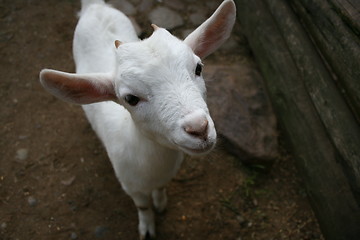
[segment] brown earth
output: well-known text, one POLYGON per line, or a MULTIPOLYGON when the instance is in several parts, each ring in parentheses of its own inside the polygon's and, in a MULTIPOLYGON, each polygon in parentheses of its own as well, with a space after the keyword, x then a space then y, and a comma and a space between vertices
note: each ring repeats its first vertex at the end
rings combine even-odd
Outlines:
MULTIPOLYGON (((38 81, 39 70, 46 67, 70 72, 74 71, 71 46, 73 32, 76 22, 76 12, 79 8, 79 1, 1 0, 0 5, 0 71, 1 75, 0 88, 1 111, 0 116, 0 153, 0 240, 53 239, 137 239, 137 214, 131 199, 125 195, 116 179, 104 149, 87 122, 80 107, 59 101, 44 91, 38 81)), ((187 158, 177 176, 168 186, 169 205, 166 212, 156 217, 158 239, 212 239, 216 240, 277 239, 322 239, 319 228, 296 172, 293 159, 283 153, 269 171, 262 171, 261 165, 250 168, 242 165, 239 160, 224 151, 220 145, 211 155, 200 158, 187 158)), ((209 60, 215 62, 226 58, 230 61, 237 57, 219 52, 209 60)), ((141 13, 135 16, 143 28, 150 30, 147 20, 141 13)), ((206 1, 196 1, 199 7, 206 1)))

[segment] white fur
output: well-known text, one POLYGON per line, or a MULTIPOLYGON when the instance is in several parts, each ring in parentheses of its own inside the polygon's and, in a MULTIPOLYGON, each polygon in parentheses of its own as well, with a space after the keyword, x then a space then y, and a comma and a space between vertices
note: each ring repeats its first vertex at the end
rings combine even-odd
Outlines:
POLYGON ((203 77, 195 75, 195 69, 201 62, 200 57, 204 58, 224 42, 230 33, 235 20, 235 6, 232 0, 225 0, 212 17, 191 34, 184 42, 176 38, 163 28, 156 28, 152 36, 140 42, 129 19, 122 13, 105 4, 100 0, 82 0, 82 8, 79 21, 74 34, 73 50, 76 67, 76 75, 52 70, 43 70, 40 75, 40 81, 49 92, 66 101, 82 104, 87 117, 93 128, 104 144, 118 179, 126 193, 131 196, 138 208, 140 237, 144 239, 146 235, 155 236, 155 226, 152 205, 159 211, 164 210, 167 202, 165 186, 177 172, 183 159, 184 152, 193 155, 208 153, 214 147, 216 140, 216 131, 205 101, 206 91, 203 77), (129 94, 139 97, 141 101, 135 106, 129 105, 124 99, 129 94), (113 43, 116 39, 123 42, 117 49, 113 43), (219 35, 214 35, 214 29, 219 31, 219 35))

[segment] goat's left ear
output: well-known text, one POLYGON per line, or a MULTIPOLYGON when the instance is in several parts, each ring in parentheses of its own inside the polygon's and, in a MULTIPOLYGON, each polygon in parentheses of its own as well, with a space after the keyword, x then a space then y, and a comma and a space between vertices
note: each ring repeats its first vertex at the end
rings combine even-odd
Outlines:
POLYGON ((47 69, 45 69, 40 72, 40 81, 44 88, 49 92, 60 99, 71 103, 82 104, 88 104, 103 101, 116 100, 116 94, 114 88, 113 79, 112 75, 107 73, 87 74, 73 74, 47 69))
POLYGON ((189 35, 185 38, 184 42, 190 46, 196 55, 203 59, 204 58, 216 50, 230 35, 232 29, 235 22, 236 16, 236 10, 235 3, 231 0, 225 0, 217 9, 210 18, 209 18, 189 35))

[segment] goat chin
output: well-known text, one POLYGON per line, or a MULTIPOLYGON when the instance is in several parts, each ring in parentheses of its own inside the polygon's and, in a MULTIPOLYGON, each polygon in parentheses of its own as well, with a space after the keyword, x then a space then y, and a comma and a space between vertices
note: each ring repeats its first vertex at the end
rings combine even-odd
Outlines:
POLYGON ((138 209, 140 238, 155 237, 155 226, 153 206, 161 212, 166 207, 167 199, 164 187, 177 172, 183 159, 183 152, 195 156, 207 154, 214 148, 216 141, 216 131, 205 101, 206 91, 204 80, 201 73, 203 64, 201 60, 217 49, 229 36, 235 21, 236 9, 233 0, 225 0, 209 19, 192 32, 183 42, 163 28, 153 25, 154 31, 150 37, 140 42, 131 22, 124 14, 108 5, 102 0, 81 0, 82 6, 74 35, 73 51, 76 68, 75 74, 46 69, 40 72, 40 82, 47 91, 59 98, 70 103, 81 104, 92 127, 104 144, 115 172, 124 190, 133 200, 138 209))

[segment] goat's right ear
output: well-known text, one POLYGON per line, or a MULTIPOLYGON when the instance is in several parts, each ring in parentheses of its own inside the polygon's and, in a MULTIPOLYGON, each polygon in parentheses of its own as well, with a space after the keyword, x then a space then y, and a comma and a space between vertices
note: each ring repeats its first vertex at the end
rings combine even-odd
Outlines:
POLYGON ((236 17, 236 8, 235 4, 233 0, 225 0, 217 9, 210 18, 209 18, 189 35, 184 41, 185 43, 189 45, 196 55, 202 59, 204 58, 213 52, 230 36, 236 17))
POLYGON ((117 100, 116 95, 114 88, 113 76, 108 73, 84 74, 73 74, 47 69, 45 69, 40 72, 40 81, 44 88, 49 92, 60 99, 71 103, 82 104, 88 104, 103 101, 113 100, 113 101, 117 100))

